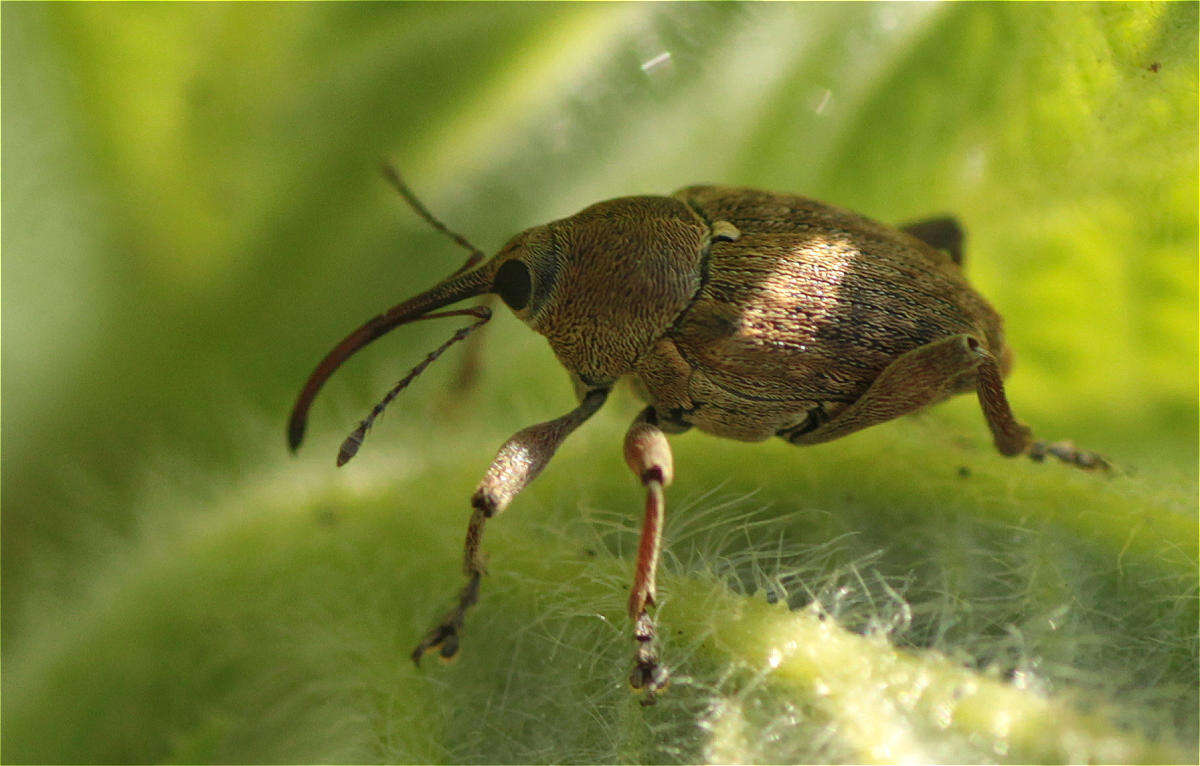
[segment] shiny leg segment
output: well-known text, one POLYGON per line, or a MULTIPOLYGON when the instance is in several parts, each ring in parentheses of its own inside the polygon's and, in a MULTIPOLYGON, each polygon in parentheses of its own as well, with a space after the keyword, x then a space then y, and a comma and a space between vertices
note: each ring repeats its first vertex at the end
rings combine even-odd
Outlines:
POLYGON ((465 541, 463 568, 468 581, 460 592, 456 605, 430 630, 413 651, 411 657, 417 665, 426 652, 437 648, 442 658, 449 659, 456 654, 466 611, 478 601, 481 579, 485 569, 480 547, 484 527, 487 519, 503 511, 517 494, 535 478, 547 464, 566 437, 600 408, 609 393, 605 388, 586 393, 578 407, 559 418, 523 429, 504 443, 472 497, 471 504, 473 509, 465 541))
POLYGON ((667 669, 659 664, 656 643, 656 624, 648 609, 655 604, 655 580, 660 551, 665 503, 663 490, 673 479, 673 460, 665 434, 660 428, 653 408, 646 408, 635 420, 625 436, 624 453, 626 462, 645 488, 646 496, 643 522, 633 583, 628 604, 629 615, 633 623, 635 644, 634 667, 630 675, 631 687, 647 692, 642 704, 654 704, 654 694, 666 686, 668 679, 667 669))

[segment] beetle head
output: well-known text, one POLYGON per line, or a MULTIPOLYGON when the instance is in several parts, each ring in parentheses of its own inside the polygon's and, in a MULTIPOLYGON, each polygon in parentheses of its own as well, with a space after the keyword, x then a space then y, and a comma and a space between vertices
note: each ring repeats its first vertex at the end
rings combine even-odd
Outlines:
POLYGON ((294 405, 288 428, 289 444, 294 451, 303 439, 308 410, 324 383, 342 363, 367 344, 400 325, 419 320, 471 314, 480 321, 461 330, 432 353, 394 387, 343 445, 339 465, 353 456, 375 417, 408 383, 449 346, 489 320, 491 313, 486 307, 440 312, 442 308, 474 296, 495 293, 521 319, 548 339, 557 357, 584 389, 605 385, 631 370, 635 360, 665 333, 699 288, 701 263, 709 228, 679 200, 663 197, 629 197, 596 204, 573 216, 527 230, 512 238, 493 258, 474 268, 483 254, 437 221, 416 199, 390 167, 388 177, 419 215, 473 253, 465 265, 447 279, 369 320, 334 347, 313 371, 294 405))

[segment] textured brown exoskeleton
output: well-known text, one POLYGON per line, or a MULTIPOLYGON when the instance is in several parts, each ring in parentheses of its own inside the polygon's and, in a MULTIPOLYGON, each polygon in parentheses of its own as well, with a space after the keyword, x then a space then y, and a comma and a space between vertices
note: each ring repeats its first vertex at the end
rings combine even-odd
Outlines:
POLYGON ((957 393, 976 391, 996 447, 1002 455, 1053 456, 1082 468, 1108 468, 1103 458, 1065 443, 1036 442, 1010 410, 1001 380, 1011 364, 999 314, 970 287, 962 272, 962 232, 954 219, 942 218, 894 229, 843 209, 799 196, 744 188, 693 186, 669 196, 640 196, 603 201, 565 219, 529 229, 512 238, 491 260, 435 220, 390 170, 389 178, 421 216, 472 252, 466 264, 443 282, 374 318, 346 338, 318 365, 298 399, 289 424, 289 443, 294 450, 302 439, 308 409, 326 378, 357 349, 403 322, 464 314, 478 318, 433 352, 394 388, 343 444, 338 465, 352 458, 375 416, 428 363, 491 317, 486 307, 431 313, 443 306, 493 292, 522 320, 545 336, 575 385, 579 406, 556 419, 523 429, 503 444, 472 497, 464 564, 467 581, 454 608, 417 645, 412 660, 435 648, 447 659, 457 652, 465 611, 477 601, 483 568, 480 543, 485 520, 501 512, 544 467, 567 436, 600 408, 617 379, 628 376, 647 405, 625 435, 624 458, 647 492, 644 519, 629 607, 636 647, 631 684, 652 696, 668 679, 654 647, 655 627, 651 616, 664 508, 664 489, 673 479, 672 457, 665 435, 694 427, 718 436, 753 442, 777 436, 799 446, 828 441, 930 405, 957 393))

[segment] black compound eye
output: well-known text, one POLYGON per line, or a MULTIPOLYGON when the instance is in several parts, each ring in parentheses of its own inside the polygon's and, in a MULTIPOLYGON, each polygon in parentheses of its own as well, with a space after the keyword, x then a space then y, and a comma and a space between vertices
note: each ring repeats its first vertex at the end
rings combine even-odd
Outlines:
POLYGON ((509 260, 500 266, 495 277, 493 289, 512 310, 517 311, 524 309, 529 302, 532 290, 531 274, 527 267, 519 260, 509 260))

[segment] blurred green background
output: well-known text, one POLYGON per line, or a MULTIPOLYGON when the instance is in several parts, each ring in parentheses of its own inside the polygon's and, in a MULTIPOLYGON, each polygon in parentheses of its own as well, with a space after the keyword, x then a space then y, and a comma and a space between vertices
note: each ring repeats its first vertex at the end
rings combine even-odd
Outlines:
POLYGON ((11 4, 0 8, 3 43, 3 694, 2 757, 7 761, 1195 761, 1197 702, 1197 4, 11 4), (1045 438, 1069 438, 1107 455, 1122 469, 1111 479, 995 456, 973 396, 818 448, 734 444, 693 432, 677 438, 660 614, 676 683, 656 708, 642 709, 623 687, 630 649, 622 612, 642 498, 620 458, 620 436, 639 406, 622 390, 488 532, 491 572, 456 664, 413 670, 407 652, 454 590, 469 493, 506 435, 571 408, 571 389, 545 344, 505 312, 484 333, 482 377, 469 392, 452 386, 464 349, 452 350, 391 408, 352 465, 334 469, 336 445, 386 389, 452 330, 448 323, 419 323, 385 338, 340 371, 315 405, 307 445, 294 459, 284 447, 285 415, 310 368, 350 328, 456 269, 463 254, 410 213, 377 172, 390 156, 434 213, 489 252, 515 233, 602 199, 715 181, 803 193, 891 222, 954 212, 968 228, 967 274, 1005 316, 1017 363, 1008 388, 1016 413, 1045 438))

